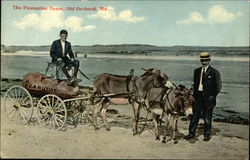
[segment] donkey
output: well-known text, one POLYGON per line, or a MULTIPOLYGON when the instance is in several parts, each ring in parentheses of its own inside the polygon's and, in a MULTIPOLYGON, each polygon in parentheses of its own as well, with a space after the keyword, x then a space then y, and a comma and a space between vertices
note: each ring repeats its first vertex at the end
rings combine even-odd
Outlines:
POLYGON ((161 119, 161 118, 165 117, 165 125, 164 134, 163 138, 162 143, 166 143, 167 129, 168 131, 169 121, 172 116, 173 118, 173 135, 172 137, 175 143, 177 143, 176 139, 177 125, 179 116, 184 114, 187 116, 191 116, 193 113, 192 109, 195 101, 192 95, 192 91, 184 86, 179 86, 174 89, 169 89, 155 88, 151 88, 147 94, 147 98, 148 102, 147 103, 150 109, 155 129, 155 134, 156 140, 160 140, 159 131, 158 125, 161 119))
POLYGON ((106 117, 106 111, 108 107, 111 102, 116 103, 112 99, 112 97, 101 97, 101 95, 108 94, 114 94, 131 93, 130 96, 126 96, 122 97, 128 103, 132 104, 134 109, 133 124, 133 134, 135 135, 137 132, 137 126, 136 122, 138 122, 139 116, 138 108, 145 102, 146 94, 149 89, 161 87, 165 85, 169 79, 167 75, 159 70, 151 68, 151 69, 143 70, 147 71, 142 75, 138 77, 133 75, 127 76, 113 75, 108 73, 104 73, 100 75, 95 79, 93 83, 94 89, 94 96, 100 96, 100 98, 96 100, 93 104, 94 109, 93 118, 94 129, 100 129, 97 125, 97 114, 100 110, 104 127, 105 127, 107 131, 110 131, 110 127, 108 125, 106 117), (96 104, 100 104, 98 108, 96 104))

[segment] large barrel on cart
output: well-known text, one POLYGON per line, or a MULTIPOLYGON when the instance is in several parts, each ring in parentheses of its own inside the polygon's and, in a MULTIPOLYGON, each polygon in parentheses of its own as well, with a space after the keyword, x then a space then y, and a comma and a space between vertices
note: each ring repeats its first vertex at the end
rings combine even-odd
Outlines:
POLYGON ((65 99, 66 98, 73 98, 77 96, 79 91, 79 87, 77 86, 70 86, 68 82, 64 80, 60 80, 49 78, 48 78, 44 75, 40 73, 27 73, 23 78, 23 85, 31 94, 40 96, 43 95, 49 94, 53 94, 65 99))
POLYGON ((83 122, 87 122, 91 121, 91 113, 89 109, 91 96, 91 88, 82 86, 70 86, 66 80, 58 80, 46 77, 44 74, 38 73, 27 73, 23 78, 22 86, 14 86, 8 89, 4 97, 4 109, 6 113, 8 120, 12 122, 24 125, 28 124, 32 118, 32 115, 36 115, 39 123, 45 127, 59 130, 63 128, 64 124, 70 119, 75 123, 83 122))

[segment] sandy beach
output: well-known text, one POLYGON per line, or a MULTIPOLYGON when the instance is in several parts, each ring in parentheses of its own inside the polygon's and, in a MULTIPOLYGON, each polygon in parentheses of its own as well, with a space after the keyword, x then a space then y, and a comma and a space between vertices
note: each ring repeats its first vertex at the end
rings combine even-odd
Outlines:
MULTIPOLYGON (((155 140, 153 130, 147 129, 140 135, 133 136, 131 126, 132 128, 132 107, 128 105, 113 105, 109 107, 119 112, 116 114, 108 113, 108 121, 112 126, 111 131, 107 132, 104 128, 95 131, 91 123, 74 126, 67 123, 66 130, 62 131, 53 130, 42 127, 35 121, 25 126, 17 125, 8 123, 2 104, 1 106, 1 158, 61 158, 100 159, 242 159, 247 160, 249 151, 249 125, 242 125, 214 122, 212 130, 212 139, 208 142, 203 142, 203 136, 202 121, 201 119, 196 138, 189 141, 183 139, 184 135, 186 135, 189 122, 182 120, 179 121, 178 138, 178 143, 175 145, 173 141, 169 141, 165 144, 155 140), (130 107, 130 109, 124 109, 130 107)), ((148 128, 152 128, 150 122, 148 128)), ((169 133, 171 136, 171 126, 169 133)))

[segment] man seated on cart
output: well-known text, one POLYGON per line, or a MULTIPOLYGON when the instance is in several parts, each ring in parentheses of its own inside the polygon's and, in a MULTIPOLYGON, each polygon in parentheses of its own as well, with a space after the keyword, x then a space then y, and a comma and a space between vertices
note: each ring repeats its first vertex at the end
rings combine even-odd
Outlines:
POLYGON ((74 54, 71 47, 71 43, 67 41, 66 41, 68 34, 69 33, 65 30, 61 30, 60 33, 60 39, 54 41, 52 44, 50 51, 50 55, 52 58, 52 63, 57 63, 55 64, 60 65, 63 72, 71 84, 72 83, 79 82, 82 80, 78 79, 77 80, 77 75, 79 68, 79 64, 80 66, 79 60, 76 60, 74 56, 74 54), (68 72, 66 68, 67 67, 72 67, 73 65, 74 69, 73 76, 71 77, 68 72), (69 57, 66 55, 69 54, 69 57))

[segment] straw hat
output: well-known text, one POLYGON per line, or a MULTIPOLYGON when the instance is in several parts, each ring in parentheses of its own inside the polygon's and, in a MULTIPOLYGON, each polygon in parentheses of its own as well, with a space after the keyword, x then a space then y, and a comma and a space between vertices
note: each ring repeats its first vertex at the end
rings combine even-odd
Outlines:
POLYGON ((200 60, 210 60, 210 54, 207 52, 201 52, 200 55, 200 60))

